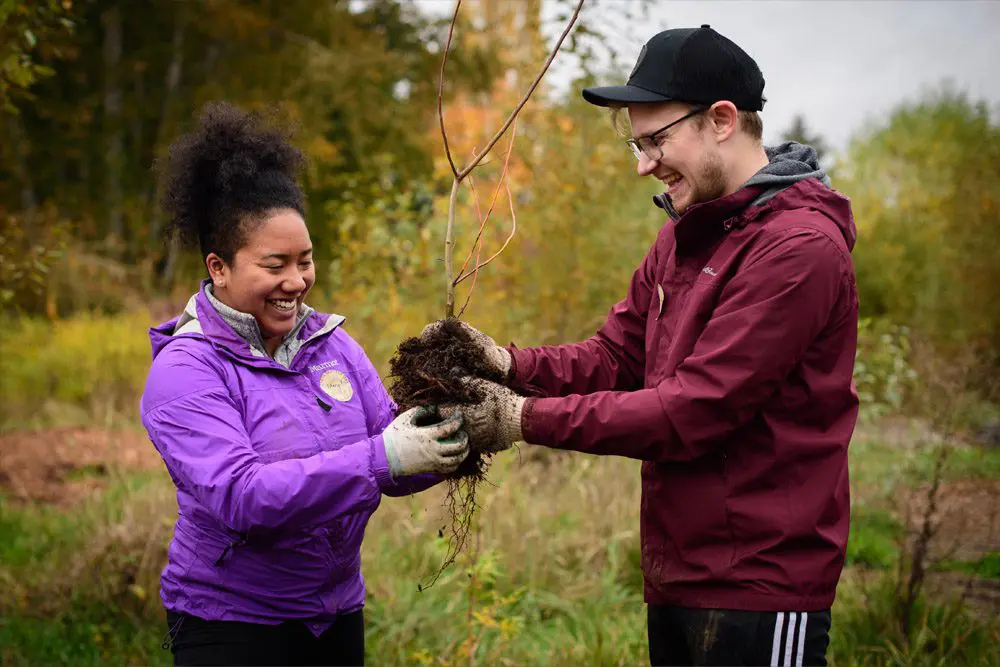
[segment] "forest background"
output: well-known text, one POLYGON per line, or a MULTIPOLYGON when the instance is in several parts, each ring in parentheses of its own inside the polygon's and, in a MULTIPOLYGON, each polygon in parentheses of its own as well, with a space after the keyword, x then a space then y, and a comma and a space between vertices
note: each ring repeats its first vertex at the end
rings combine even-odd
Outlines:
MULTIPOLYGON (((0 664, 168 664, 157 584, 176 510, 169 479, 137 420, 136 407, 150 359, 147 328, 180 312, 203 272, 198 259, 164 242, 154 165, 205 102, 224 99, 250 108, 280 107, 310 160, 304 179, 318 272, 311 305, 338 313, 384 374, 395 345, 444 313, 443 239, 451 177, 438 128, 437 83, 448 19, 401 1, 275 0, 138 3, 113 0, 0 1, 0 664)), ((852 529, 848 560, 834 612, 830 658, 834 665, 1000 664, 1000 408, 1000 131, 996 108, 945 83, 859 129, 845 150, 834 151, 799 117, 781 135, 816 145, 837 189, 850 196, 861 235, 854 253, 862 315, 856 377, 863 417, 851 447, 852 529)), ((418 591, 444 557, 442 493, 385 502, 372 521, 363 550, 371 664, 640 664, 646 660, 638 533, 638 462, 524 448, 497 459, 484 488, 472 545, 430 590, 418 591)), ((621 79, 629 68, 619 54, 624 34, 652 34, 647 2, 589 2, 558 60, 574 63, 575 78, 562 92, 543 84, 521 115, 507 175, 518 231, 503 255, 480 274, 464 317, 499 340, 524 346, 582 340, 598 328, 665 220, 650 200, 657 184, 634 177, 634 161, 604 114, 578 98, 581 86, 621 79)), ((467 0, 460 14, 444 89, 445 119, 455 161, 464 164, 495 132, 534 76, 575 2, 467 0)), ((458 256, 464 259, 502 170, 506 136, 459 199, 458 256)), ((486 228, 483 254, 499 249, 514 223, 503 192, 486 228)), ((458 290, 461 305, 472 280, 458 290)))

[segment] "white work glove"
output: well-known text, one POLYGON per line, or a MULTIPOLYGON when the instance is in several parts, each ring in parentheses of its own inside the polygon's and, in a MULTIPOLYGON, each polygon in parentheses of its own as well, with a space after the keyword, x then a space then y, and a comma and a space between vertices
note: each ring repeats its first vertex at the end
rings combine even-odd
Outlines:
POLYGON ((467 377, 464 382, 476 388, 484 398, 480 403, 472 404, 441 406, 439 411, 442 416, 464 415, 464 427, 468 435, 471 448, 477 452, 494 453, 510 448, 514 442, 523 440, 521 420, 525 399, 504 386, 484 379, 467 377))
MULTIPOLYGON (((511 366, 511 355, 505 348, 501 347, 489 336, 462 321, 459 321, 460 326, 470 337, 472 341, 482 349, 488 364, 506 379, 511 366)), ((444 320, 439 320, 425 326, 421 333, 422 340, 430 333, 441 327, 444 320)))
POLYGON ((469 441, 467 433, 463 429, 463 416, 459 414, 443 415, 444 420, 427 426, 417 426, 416 421, 434 414, 431 408, 415 407, 397 416, 382 433, 386 455, 393 478, 431 472, 446 474, 454 472, 469 453, 469 441))

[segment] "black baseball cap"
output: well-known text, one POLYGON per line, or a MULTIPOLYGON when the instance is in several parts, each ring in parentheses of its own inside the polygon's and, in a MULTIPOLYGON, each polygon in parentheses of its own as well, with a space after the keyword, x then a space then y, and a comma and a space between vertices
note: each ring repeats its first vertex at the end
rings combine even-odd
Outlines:
POLYGON ((721 100, 731 101, 739 110, 760 111, 765 101, 763 94, 764 78, 755 61, 736 44, 706 24, 698 28, 670 29, 653 36, 643 47, 626 85, 622 86, 591 87, 583 90, 583 97, 590 103, 604 107, 621 104, 675 101, 709 105, 721 100))

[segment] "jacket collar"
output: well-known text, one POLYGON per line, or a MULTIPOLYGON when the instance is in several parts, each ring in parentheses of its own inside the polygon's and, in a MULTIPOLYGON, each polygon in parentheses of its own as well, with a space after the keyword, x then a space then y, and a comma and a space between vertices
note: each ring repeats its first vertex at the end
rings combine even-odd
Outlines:
POLYGON ((744 187, 729 195, 694 205, 680 215, 676 212, 666 194, 657 195, 653 197, 655 204, 667 212, 674 224, 674 235, 679 249, 683 247, 692 249, 714 240, 734 227, 742 227, 770 206, 766 204, 761 207, 751 207, 751 203, 761 194, 762 187, 744 187))
MULTIPOLYGON (((275 362, 266 354, 256 320, 249 327, 252 316, 230 309, 224 314, 214 304, 219 302, 207 292, 208 280, 203 280, 198 292, 190 298, 182 314, 174 323, 172 335, 194 334, 203 336, 216 346, 253 365, 270 366, 275 362), (242 334, 236 329, 245 330, 244 334, 256 332, 256 336, 242 334)), ((324 316, 305 305, 294 328, 282 343, 282 348, 287 347, 286 362, 278 364, 287 368, 302 345, 333 330, 346 320, 343 316, 333 314, 324 316)))

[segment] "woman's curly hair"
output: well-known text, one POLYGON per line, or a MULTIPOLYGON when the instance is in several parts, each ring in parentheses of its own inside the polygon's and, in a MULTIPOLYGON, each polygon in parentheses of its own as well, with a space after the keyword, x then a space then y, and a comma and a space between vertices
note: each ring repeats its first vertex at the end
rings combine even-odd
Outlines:
POLYGON ((290 132, 277 127, 261 114, 246 111, 225 102, 205 104, 199 115, 199 128, 180 137, 172 144, 160 173, 163 209, 169 217, 168 238, 177 237, 187 247, 199 246, 203 258, 213 252, 230 264, 235 254, 246 242, 247 235, 269 210, 294 209, 304 216, 304 195, 295 178, 304 163, 304 154, 290 143, 290 132))

